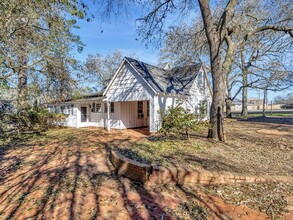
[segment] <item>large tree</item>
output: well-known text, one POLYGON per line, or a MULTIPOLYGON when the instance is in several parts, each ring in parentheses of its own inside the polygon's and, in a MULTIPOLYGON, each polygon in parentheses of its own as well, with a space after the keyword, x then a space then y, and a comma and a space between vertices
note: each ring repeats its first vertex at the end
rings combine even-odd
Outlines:
POLYGON ((160 51, 160 62, 166 62, 171 63, 175 66, 179 66, 188 65, 200 62, 208 64, 209 62, 209 51, 207 39, 205 34, 204 29, 202 22, 200 18, 195 18, 191 25, 183 24, 179 26, 171 26, 165 36, 162 49, 160 51))
MULTIPOLYGON (((219 20, 214 23, 213 18, 210 7, 210 2, 207 0, 198 0, 199 2, 206 34, 208 40, 210 52, 211 71, 213 79, 213 97, 210 116, 211 123, 211 127, 209 131, 208 137, 214 138, 217 133, 220 141, 225 141, 222 118, 225 100, 226 82, 226 73, 223 69, 223 63, 221 57, 221 48, 225 35, 227 31, 227 26, 231 20, 233 13, 235 7, 238 1, 236 0, 229 0, 219 20)), ((230 57, 229 50, 226 55, 230 57)))
POLYGON ((46 86, 42 83, 38 88, 44 87, 48 90, 50 88, 56 91, 56 88, 60 88, 60 98, 64 98, 66 89, 72 78, 71 73, 76 63, 70 54, 73 48, 80 50, 83 46, 78 37, 72 34, 71 29, 75 26, 76 20, 73 18, 83 18, 86 14, 87 7, 80 1, 73 1, 67 0, 63 1, 49 0, 13 0, 9 1, 0 1, 0 8, 1 12, 0 21, 0 62, 1 68, 0 77, 0 81, 4 82, 8 82, 9 86, 15 86, 17 89, 17 108, 20 113, 28 102, 28 84, 39 82, 48 82, 46 86), (56 87, 59 82, 60 87, 56 87), (55 84, 54 88, 50 85, 55 84))
MULTIPOLYGON (((242 1, 235 9, 233 16, 227 27, 222 46, 222 59, 223 63, 222 68, 227 80, 226 112, 228 117, 231 116, 231 103, 242 90, 243 114, 247 114, 247 88, 253 86, 259 79, 255 77, 249 77, 255 70, 258 65, 262 65, 263 59, 273 59, 280 58, 286 54, 290 54, 290 47, 292 47, 292 38, 288 34, 292 28, 292 12, 290 2, 286 1, 281 2, 277 1, 273 4, 263 1, 242 1), (282 13, 287 9, 289 9, 289 13, 282 13), (274 7, 273 16, 270 11, 274 7), (235 84, 238 88, 235 92, 235 84)), ((170 59, 178 63, 185 62, 191 62, 206 59, 206 46, 207 44, 206 37, 202 34, 204 30, 198 19, 190 25, 184 25, 173 28, 167 33, 164 47, 161 51, 163 59, 170 59)), ((221 4, 214 9, 214 19, 219 20, 224 7, 221 4)))

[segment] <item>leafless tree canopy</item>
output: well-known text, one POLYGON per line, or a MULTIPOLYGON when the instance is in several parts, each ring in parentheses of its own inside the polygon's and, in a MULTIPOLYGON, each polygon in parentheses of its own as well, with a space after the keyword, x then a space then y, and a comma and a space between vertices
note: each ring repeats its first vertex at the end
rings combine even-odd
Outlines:
MULTIPOLYGON (((121 51, 117 50, 107 55, 102 55, 98 53, 96 54, 89 54, 86 59, 85 65, 85 69, 86 77, 92 82, 94 81, 95 85, 92 86, 98 86, 100 90, 101 89, 107 86, 119 67, 125 55, 121 52, 121 51)), ((128 55, 129 56, 136 58, 135 54, 128 55)), ((89 81, 89 80, 85 79, 85 81, 89 81)))

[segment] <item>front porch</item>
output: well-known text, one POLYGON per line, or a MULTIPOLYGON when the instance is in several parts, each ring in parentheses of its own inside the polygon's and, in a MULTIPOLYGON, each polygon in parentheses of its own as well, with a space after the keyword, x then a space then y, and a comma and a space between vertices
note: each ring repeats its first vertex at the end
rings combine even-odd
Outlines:
POLYGON ((149 131, 150 119, 150 109, 149 100, 137 101, 111 102, 107 102, 102 99, 97 100, 92 100, 76 103, 77 112, 76 119, 77 123, 77 127, 90 127, 88 126, 102 127, 108 130, 113 129, 123 129, 134 128, 147 127, 149 131))

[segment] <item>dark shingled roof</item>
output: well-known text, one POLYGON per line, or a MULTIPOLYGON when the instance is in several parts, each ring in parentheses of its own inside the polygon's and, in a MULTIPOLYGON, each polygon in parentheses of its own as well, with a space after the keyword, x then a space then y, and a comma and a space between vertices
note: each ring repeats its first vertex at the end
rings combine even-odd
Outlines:
POLYGON ((125 56, 125 59, 151 86, 156 92, 173 93, 175 94, 188 95, 192 85, 201 67, 201 64, 191 65, 181 67, 177 67, 169 70, 167 70, 142 62, 125 56))

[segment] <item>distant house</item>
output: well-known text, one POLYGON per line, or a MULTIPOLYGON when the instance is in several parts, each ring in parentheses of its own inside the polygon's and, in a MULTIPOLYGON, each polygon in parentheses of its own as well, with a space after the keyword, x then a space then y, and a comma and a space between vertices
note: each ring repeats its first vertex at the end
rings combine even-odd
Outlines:
POLYGON ((234 111, 241 111, 242 107, 242 101, 239 99, 235 98, 232 103, 231 106, 231 110, 234 111))
MULTIPOLYGON (((263 107, 263 99, 248 99, 247 103, 247 107, 248 111, 262 111, 263 107)), ((239 112, 242 111, 242 100, 238 99, 236 99, 232 102, 231 109, 231 110, 235 112, 239 112)), ((281 105, 279 104, 275 104, 269 103, 271 104, 266 104, 265 107, 266 110, 279 110, 281 109, 281 105)))
MULTIPOLYGON (((247 104, 247 109, 251 111, 256 110, 258 110, 262 109, 262 105, 263 101, 262 99, 248 99, 247 104)), ((232 111, 237 111, 235 112, 242 111, 242 100, 236 98, 232 103, 231 108, 232 111)))
POLYGON ((171 106, 175 106, 178 101, 183 102, 183 107, 196 114, 199 113, 199 105, 205 105, 206 111, 206 120, 208 117, 208 113, 210 109, 211 99, 211 91, 207 76, 201 64, 172 68, 168 64, 163 67, 157 67, 131 58, 125 57, 114 76, 106 88, 99 93, 87 95, 79 99, 65 102, 58 105, 54 105, 48 106, 51 111, 60 111, 69 115, 63 125, 74 127, 79 127, 92 126, 103 127, 110 131, 111 128, 120 129, 143 127, 149 127, 149 132, 157 132, 161 127, 161 113, 171 106))

